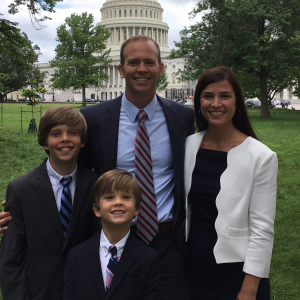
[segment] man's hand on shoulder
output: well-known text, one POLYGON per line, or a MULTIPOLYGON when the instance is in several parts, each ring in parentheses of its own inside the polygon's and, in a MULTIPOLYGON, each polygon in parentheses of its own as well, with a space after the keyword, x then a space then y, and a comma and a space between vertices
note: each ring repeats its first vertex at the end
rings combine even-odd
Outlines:
MULTIPOLYGON (((0 213, 0 235, 2 238, 7 229, 7 226, 4 225, 8 225, 6 224, 13 220, 12 219, 12 218, 9 212, 4 212, 4 211, 0 213)), ((0 204, 3 206, 5 206, 6 201, 4 201, 0 204)))

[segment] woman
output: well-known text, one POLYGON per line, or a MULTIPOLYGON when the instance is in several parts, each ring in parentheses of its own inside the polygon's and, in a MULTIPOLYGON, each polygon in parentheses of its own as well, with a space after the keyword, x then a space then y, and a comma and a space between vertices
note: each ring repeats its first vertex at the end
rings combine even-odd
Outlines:
POLYGON ((270 286, 268 277, 273 243, 273 228, 275 215, 276 195, 277 157, 275 153, 258 141, 248 118, 240 85, 234 73, 225 67, 216 67, 205 72, 200 78, 196 87, 194 103, 198 133, 188 137, 186 141, 185 168, 185 193, 187 217, 186 228, 186 236, 188 240, 189 271, 192 299, 211 300, 266 300, 270 299, 270 286))

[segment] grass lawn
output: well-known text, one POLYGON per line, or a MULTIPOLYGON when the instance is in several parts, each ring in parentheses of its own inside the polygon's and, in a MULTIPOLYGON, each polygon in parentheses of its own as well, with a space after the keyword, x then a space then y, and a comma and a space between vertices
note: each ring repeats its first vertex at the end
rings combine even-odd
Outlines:
MULTIPOLYGON (((272 296, 271 300, 300 300, 300 202, 299 198, 300 168, 299 156, 300 142, 300 111, 281 109, 271 110, 272 119, 259 119, 260 109, 249 109, 248 111, 253 125, 260 141, 261 141, 277 153, 279 163, 277 209, 275 224, 275 240, 270 275, 272 296)), ((23 133, 21 133, 21 107, 28 112, 32 110, 27 104, 3 104, 3 126, 0 130, 0 201, 5 200, 6 187, 9 182, 20 176, 27 173, 40 164, 46 156, 45 152, 37 143, 37 138, 35 134, 27 134, 28 125, 31 118, 31 112, 23 113, 23 133)), ((40 105, 33 110, 37 111, 34 115, 38 124, 40 117, 40 105)), ((56 104, 42 104, 42 113, 51 106, 56 104)), ((79 109, 81 104, 71 105, 79 109)))

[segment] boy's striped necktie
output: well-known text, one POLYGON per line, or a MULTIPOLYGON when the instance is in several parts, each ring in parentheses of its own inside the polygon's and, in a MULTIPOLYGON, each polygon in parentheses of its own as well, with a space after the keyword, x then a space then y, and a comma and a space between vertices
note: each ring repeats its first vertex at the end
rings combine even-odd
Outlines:
POLYGON ((107 293, 111 285, 112 280, 116 271, 119 261, 117 254, 117 250, 116 246, 112 245, 109 248, 110 253, 111 251, 111 257, 108 263, 106 270, 106 285, 105 292, 107 293))

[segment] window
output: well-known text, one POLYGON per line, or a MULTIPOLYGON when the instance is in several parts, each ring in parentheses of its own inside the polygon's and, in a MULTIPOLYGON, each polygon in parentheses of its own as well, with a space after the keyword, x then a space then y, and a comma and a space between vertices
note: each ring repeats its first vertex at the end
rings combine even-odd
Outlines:
POLYGON ((143 10, 140 10, 140 17, 144 16, 143 15, 143 10))
POLYGON ((147 14, 147 10, 145 10, 145 17, 147 18, 148 17, 147 14))
POLYGON ((172 65, 172 68, 175 69, 176 67, 176 65, 172 65))
POLYGON ((132 17, 132 9, 130 9, 130 17, 132 17))
POLYGON ((110 11, 110 18, 112 18, 112 11, 110 11))
POLYGON ((152 18, 152 11, 150 11, 150 18, 152 18))
POLYGON ((136 8, 135 11, 135 17, 137 17, 138 12, 136 8))
POLYGON ((125 29, 124 32, 124 41, 127 40, 127 34, 125 29))
POLYGON ((119 17, 123 16, 122 15, 121 10, 119 10, 119 17))
POLYGON ((127 10, 125 8, 124 13, 124 17, 127 17, 127 10))
POLYGON ((132 37, 133 30, 130 29, 129 32, 129 37, 132 37))
POLYGON ((115 9, 114 14, 115 19, 117 17, 117 13, 115 9))
POLYGON ((154 19, 156 16, 156 14, 154 10, 154 19))
POLYGON ((176 83, 176 77, 174 75, 172 79, 173 83, 176 83))

